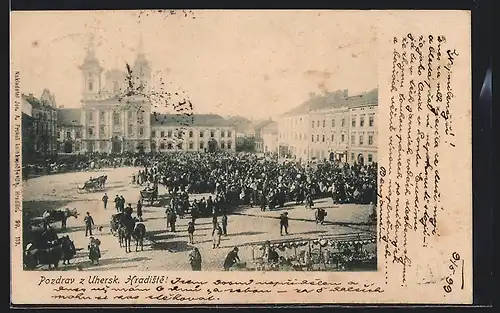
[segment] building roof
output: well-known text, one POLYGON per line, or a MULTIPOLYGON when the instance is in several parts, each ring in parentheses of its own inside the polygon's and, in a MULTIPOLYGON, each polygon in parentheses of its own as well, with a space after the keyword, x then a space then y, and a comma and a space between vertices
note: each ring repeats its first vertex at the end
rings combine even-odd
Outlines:
POLYGON ((81 124, 81 114, 82 110, 77 108, 65 108, 63 109, 59 109, 58 112, 58 122, 60 125, 69 126, 80 126, 81 124))
POLYGON ((305 114, 312 111, 319 111, 343 107, 351 107, 378 103, 378 88, 369 91, 355 96, 347 96, 347 91, 340 91, 332 92, 322 95, 315 95, 303 103, 299 106, 284 114, 284 116, 291 116, 305 114))
POLYGON ((160 125, 169 126, 211 126, 215 127, 220 126, 234 126, 234 123, 223 118, 222 116, 213 114, 195 114, 191 115, 185 114, 157 114, 153 113, 155 114, 151 114, 151 126, 162 126, 160 125))
POLYGON ((45 103, 39 99, 38 99, 31 94, 25 95, 27 94, 22 94, 22 98, 31 105, 31 108, 37 110, 55 110, 55 108, 45 103))

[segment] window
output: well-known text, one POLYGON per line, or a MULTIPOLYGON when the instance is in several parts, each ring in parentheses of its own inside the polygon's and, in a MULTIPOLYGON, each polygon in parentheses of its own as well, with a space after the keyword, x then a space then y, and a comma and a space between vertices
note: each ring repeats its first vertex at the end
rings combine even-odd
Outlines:
POLYGON ((194 147, 194 143, 193 142, 189 142, 189 148, 191 151, 194 147))
POLYGON ((323 128, 326 127, 326 122, 324 119, 322 125, 323 128))
POLYGON ((80 149, 80 143, 78 142, 76 142, 74 146, 75 146, 75 151, 79 151, 80 149))
POLYGON ((215 137, 215 132, 214 131, 210 131, 210 137, 213 137, 211 138, 215 137))
POLYGON ((173 148, 173 147, 172 143, 168 143, 167 146, 167 150, 172 150, 173 148))
POLYGON ((345 118, 342 118, 342 121, 341 126, 344 127, 345 127, 345 118))
POLYGON ((145 111, 141 110, 137 112, 137 118, 138 124, 144 124, 144 112, 145 111))
POLYGON ((231 137, 232 135, 231 131, 228 131, 227 133, 227 137, 231 137))
POLYGON ((165 149, 165 145, 162 141, 160 144, 160 150, 164 150, 165 149))
POLYGON ((204 149, 204 142, 200 142, 199 145, 200 149, 204 149))
POLYGON ((152 130, 151 133, 151 137, 154 138, 156 137, 156 131, 152 130))
POLYGON ((335 136, 334 138, 334 134, 332 134, 331 137, 331 141, 334 142, 335 136))
POLYGON ((66 138, 71 138, 71 133, 72 132, 68 131, 66 133, 66 138))
POLYGON ((371 162, 373 161, 373 157, 372 154, 368 154, 368 162, 372 163, 371 162))
POLYGON ((167 133, 167 137, 170 138, 172 137, 172 131, 168 131, 167 133))
POLYGON ((102 125, 100 127, 100 136, 104 136, 105 134, 105 127, 106 126, 102 125))
POLYGON ((359 145, 363 145, 364 141, 364 134, 360 134, 359 137, 359 145))
POLYGON ((232 143, 233 142, 229 141, 227 143, 227 149, 231 149, 232 147, 232 143))
POLYGON ((221 138, 223 138, 225 134, 224 131, 221 131, 221 138))
POLYGON ((314 142, 314 135, 312 135, 312 140, 310 141, 314 142))
POLYGON ((92 137, 94 133, 93 128, 94 127, 89 127, 88 130, 89 137, 92 137))
POLYGON ((89 81, 88 84, 88 90, 91 91, 93 90, 93 81, 89 81))
POLYGON ((93 120, 94 111, 89 111, 89 122, 92 122, 93 120))
POLYGON ((100 121, 103 122, 105 121, 105 112, 101 111, 103 112, 100 112, 100 121))
POLYGON ((353 117, 351 122, 351 126, 354 127, 356 127, 356 117, 353 117))
POLYGON ((364 116, 361 116, 360 119, 360 127, 363 127, 364 125, 364 116))
POLYGON ((319 142, 320 138, 319 133, 316 137, 316 141, 319 142))
POLYGON ((201 138, 205 137, 204 136, 204 132, 202 131, 200 131, 199 136, 201 138))
POLYGON ((320 121, 318 119, 317 123, 317 127, 321 126, 320 125, 320 121))
POLYGON ((150 146, 152 151, 155 151, 156 149, 156 143, 155 142, 151 142, 150 146))
POLYGON ((79 130, 78 129, 75 133, 75 138, 81 138, 81 134, 79 130))
POLYGON ((374 126, 374 116, 369 116, 369 125, 370 127, 374 126))
POLYGON ((322 135, 322 142, 325 142, 325 135, 322 135))
POLYGON ((354 160, 355 158, 355 157, 354 153, 351 153, 351 160, 354 160))
POLYGON ((133 117, 133 113, 130 109, 127 113, 128 118, 130 121, 133 117))
POLYGON ((189 131, 189 138, 192 138, 193 136, 193 131, 189 131))
POLYGON ((133 133, 133 126, 134 125, 130 124, 128 126, 128 132, 126 132, 130 135, 133 135, 134 131, 133 133))
POLYGON ((144 127, 139 127, 139 134, 141 137, 144 136, 144 127))
POLYGON ((299 140, 302 140, 302 134, 299 134, 299 140))
POLYGON ((332 128, 335 127, 335 119, 332 119, 332 123, 331 121, 332 128))
POLYGON ((165 137, 165 132, 163 131, 160 132, 160 137, 163 138, 165 137))
POLYGON ((351 144, 355 144, 355 134, 352 134, 351 137, 351 144))
POLYGON ((371 133, 368 137, 368 145, 373 145, 373 136, 371 133))
POLYGON ((225 143, 222 141, 220 144, 221 149, 225 149, 225 143))
POLYGON ((120 125, 120 113, 116 112, 114 112, 113 115, 113 124, 116 125, 120 125))
POLYGON ((180 139, 183 137, 183 133, 184 132, 180 131, 177 133, 177 137, 180 139))
POLYGON ((315 123, 316 122, 312 121, 312 128, 314 128, 315 123))

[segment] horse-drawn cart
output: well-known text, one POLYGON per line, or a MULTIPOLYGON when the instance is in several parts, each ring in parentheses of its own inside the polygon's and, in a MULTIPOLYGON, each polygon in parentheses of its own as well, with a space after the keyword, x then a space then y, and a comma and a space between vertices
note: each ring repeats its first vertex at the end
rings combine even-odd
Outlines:
POLYGON ((107 180, 107 175, 103 175, 96 178, 92 178, 85 182, 83 186, 79 187, 77 183, 77 192, 79 193, 86 192, 90 192, 103 191, 105 187, 105 184, 107 180))
POLYGON ((149 206, 157 206, 162 207, 168 204, 171 197, 169 194, 159 195, 158 191, 158 187, 157 186, 152 188, 147 187, 141 190, 140 193, 140 202, 145 203, 149 206))

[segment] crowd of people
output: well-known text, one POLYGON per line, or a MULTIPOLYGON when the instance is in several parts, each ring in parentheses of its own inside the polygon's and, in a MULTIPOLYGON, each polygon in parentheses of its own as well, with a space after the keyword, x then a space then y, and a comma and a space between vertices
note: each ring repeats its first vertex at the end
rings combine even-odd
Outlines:
POLYGON ((207 153, 195 153, 183 154, 174 153, 170 154, 153 155, 143 164, 148 164, 138 175, 142 181, 166 186, 170 193, 176 194, 180 192, 193 193, 211 193, 215 195, 214 203, 219 204, 242 204, 259 205, 263 210, 272 209, 278 206, 283 206, 285 202, 293 201, 297 203, 304 203, 310 207, 314 205, 313 200, 320 197, 331 196, 335 203, 354 203, 367 204, 376 202, 377 164, 373 163, 366 165, 323 161, 315 163, 303 164, 296 162, 282 162, 272 159, 259 157, 253 154, 207 153))

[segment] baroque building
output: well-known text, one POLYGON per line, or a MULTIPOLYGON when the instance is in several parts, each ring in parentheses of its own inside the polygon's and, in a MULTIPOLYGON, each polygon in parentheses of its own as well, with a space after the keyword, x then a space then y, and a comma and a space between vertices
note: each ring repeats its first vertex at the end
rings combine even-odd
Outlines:
POLYGON ((83 64, 79 67, 83 78, 82 82, 81 109, 60 109, 59 130, 60 153, 88 153, 97 152, 106 153, 145 152, 156 151, 160 152, 189 151, 212 151, 217 149, 235 151, 235 139, 236 133, 233 125, 223 118, 217 115, 193 115, 192 123, 187 124, 175 114, 170 116, 157 114, 151 110, 151 104, 146 96, 151 89, 151 65, 145 55, 141 38, 137 55, 129 72, 113 69, 105 71, 96 55, 92 41, 89 45, 83 64), (131 85, 134 92, 129 91, 131 85))

